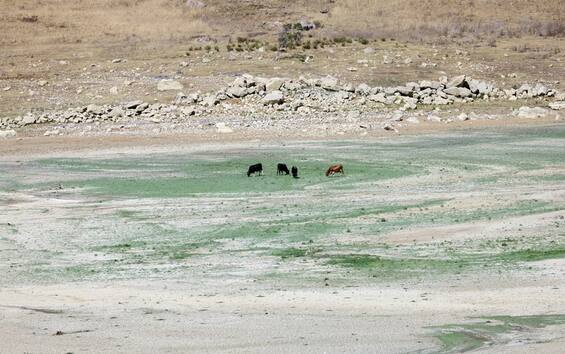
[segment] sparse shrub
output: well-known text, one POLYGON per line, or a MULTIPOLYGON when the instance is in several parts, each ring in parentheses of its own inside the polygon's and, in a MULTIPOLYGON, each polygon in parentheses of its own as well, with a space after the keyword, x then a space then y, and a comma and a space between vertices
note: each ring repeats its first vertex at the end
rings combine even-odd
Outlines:
POLYGON ((34 15, 30 15, 32 16, 23 16, 20 20, 21 22, 32 23, 38 22, 38 16, 34 15))
POLYGON ((527 52, 531 49, 525 44, 519 44, 521 45, 514 46, 511 48, 514 52, 523 53, 527 52))
POLYGON ((220 52, 220 50, 219 46, 215 46, 214 48, 216 52, 220 52))
POLYGON ((359 43, 363 45, 366 45, 370 42, 366 39, 361 37, 361 38, 358 39, 359 43))
POLYGON ((210 51, 211 50, 211 46, 209 45, 207 45, 203 48, 207 51, 210 51))
POLYGON ((306 49, 311 49, 311 43, 309 40, 303 43, 303 48, 306 49))
POLYGON ((288 24, 285 24, 282 31, 279 33, 278 40, 278 47, 283 49, 287 48, 292 49, 300 45, 302 41, 302 31, 300 30, 293 29, 292 25, 288 24))
POLYGON ((233 48, 231 44, 227 44, 229 45, 226 45, 226 49, 229 53, 230 52, 234 49, 233 48))
POLYGON ((277 51, 278 49, 279 48, 275 45, 271 45, 269 48, 269 50, 273 51, 277 51))
POLYGON ((237 43, 244 43, 248 40, 246 38, 242 37, 237 37, 237 43))

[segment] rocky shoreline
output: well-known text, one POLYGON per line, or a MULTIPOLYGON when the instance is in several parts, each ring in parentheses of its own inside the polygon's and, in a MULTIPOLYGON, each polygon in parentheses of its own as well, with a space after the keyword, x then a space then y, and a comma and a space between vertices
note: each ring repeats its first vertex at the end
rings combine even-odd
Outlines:
MULTIPOLYGON (((172 80, 162 80, 157 87, 158 91, 179 91, 175 99, 169 104, 145 102, 141 100, 109 105, 91 105, 53 112, 31 113, 16 117, 7 117, 0 119, 0 137, 16 137, 16 129, 38 124, 46 124, 45 136, 62 134, 62 129, 79 125, 87 128, 80 131, 84 133, 103 126, 105 132, 123 129, 132 124, 159 124, 168 129, 216 129, 218 133, 231 133, 234 129, 243 128, 265 129, 274 127, 282 129, 324 125, 335 133, 354 130, 381 129, 394 131, 403 124, 417 124, 421 121, 442 122, 488 119, 496 119, 496 115, 458 113, 457 108, 447 117, 442 117, 440 106, 469 103, 481 100, 487 102, 504 100, 511 101, 534 99, 543 107, 531 107, 523 106, 513 111, 511 115, 522 118, 538 118, 550 115, 552 110, 558 111, 565 108, 565 94, 541 84, 523 84, 516 88, 501 89, 492 83, 475 79, 462 75, 451 78, 442 77, 435 81, 409 82, 403 86, 387 87, 371 87, 365 83, 357 86, 341 82, 334 77, 288 79, 284 78, 265 78, 242 75, 225 88, 215 92, 184 94, 182 84, 172 80)), ((555 114, 556 119, 560 118, 559 114, 555 114)))

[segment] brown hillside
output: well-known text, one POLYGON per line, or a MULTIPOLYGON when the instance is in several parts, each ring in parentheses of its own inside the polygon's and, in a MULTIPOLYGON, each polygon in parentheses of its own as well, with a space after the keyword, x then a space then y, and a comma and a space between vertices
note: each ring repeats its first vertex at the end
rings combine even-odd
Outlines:
POLYGON ((291 3, 279 0, 261 1, 254 0, 236 1, 202 0, 206 7, 197 7, 199 2, 180 0, 101 0, 97 1, 77 0, 3 0, 0 4, 0 45, 68 43, 85 42, 133 42, 145 40, 174 41, 186 41, 198 36, 207 35, 220 41, 231 35, 254 35, 275 36, 283 23, 304 20, 318 21, 325 27, 317 34, 321 36, 336 36, 343 35, 376 38, 382 37, 417 40, 436 40, 454 38, 472 39, 490 37, 531 35, 558 36, 565 34, 565 2, 561 0, 534 1, 530 0, 409 0, 386 1, 382 0, 343 0, 295 1, 291 3))

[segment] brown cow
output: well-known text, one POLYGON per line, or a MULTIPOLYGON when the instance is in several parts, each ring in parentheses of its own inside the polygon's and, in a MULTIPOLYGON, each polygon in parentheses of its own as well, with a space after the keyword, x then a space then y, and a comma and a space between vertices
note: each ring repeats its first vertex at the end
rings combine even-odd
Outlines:
POLYGON ((332 174, 339 173, 344 174, 343 165, 341 164, 337 164, 329 167, 325 174, 327 176, 334 175, 332 174))

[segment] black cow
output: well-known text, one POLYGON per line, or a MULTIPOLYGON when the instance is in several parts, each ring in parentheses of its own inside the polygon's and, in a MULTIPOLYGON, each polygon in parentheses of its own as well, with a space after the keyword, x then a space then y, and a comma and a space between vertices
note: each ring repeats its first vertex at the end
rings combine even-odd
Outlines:
POLYGON ((257 163, 259 164, 256 164, 249 166, 247 174, 247 175, 249 178, 251 174, 255 174, 258 173, 261 175, 263 171, 263 168, 261 163, 257 163))
POLYGON ((291 174, 286 164, 280 163, 278 163, 277 168, 277 175, 282 175, 283 173, 287 175, 291 174))
POLYGON ((293 179, 294 178, 299 178, 298 175, 298 170, 296 166, 292 166, 291 171, 293 179))

